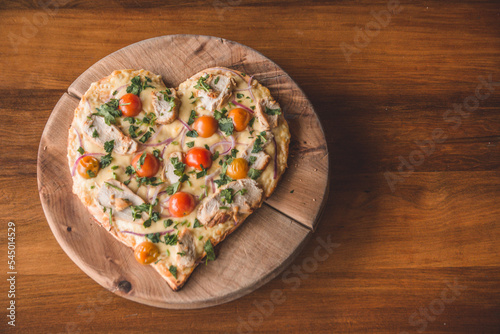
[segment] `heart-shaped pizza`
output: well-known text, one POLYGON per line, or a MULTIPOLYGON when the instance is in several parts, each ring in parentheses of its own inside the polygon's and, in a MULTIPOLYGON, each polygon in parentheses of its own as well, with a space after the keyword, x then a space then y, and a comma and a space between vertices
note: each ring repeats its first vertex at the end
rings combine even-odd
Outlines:
POLYGON ((248 74, 225 68, 209 68, 196 74, 175 88, 166 87, 160 76, 144 70, 119 70, 91 85, 76 108, 68 139, 68 158, 73 180, 73 190, 100 225, 120 241, 133 249, 136 260, 142 264, 153 266, 175 291, 181 288, 199 263, 215 260, 214 247, 236 228, 271 195, 286 168, 290 135, 288 126, 279 103, 271 96, 270 91, 248 74))

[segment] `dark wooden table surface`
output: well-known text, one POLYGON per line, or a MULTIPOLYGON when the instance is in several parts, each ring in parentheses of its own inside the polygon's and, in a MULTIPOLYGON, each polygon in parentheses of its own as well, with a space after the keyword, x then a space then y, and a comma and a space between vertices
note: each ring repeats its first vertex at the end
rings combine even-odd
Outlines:
POLYGON ((234 0, 172 2, 162 1, 25 1, 0 1, 0 113, 2 121, 0 157, 1 270, 1 332, 61 333, 226 332, 287 332, 308 333, 355 332, 412 333, 419 332, 474 333, 499 333, 500 327, 500 4, 495 1, 279 1, 275 2, 234 0), (312 101, 324 127, 329 145, 331 176, 329 201, 318 229, 288 271, 256 291, 234 302, 206 309, 183 311, 157 309, 125 300, 105 290, 88 277, 64 254, 50 231, 41 208, 36 181, 36 158, 40 137, 51 110, 70 84, 87 68, 106 55, 132 43, 152 37, 181 33, 219 36, 248 45, 274 60, 298 82, 312 101), (16 224, 16 328, 8 326, 7 224, 10 220, 16 224), (317 240, 329 240, 328 246, 317 240))

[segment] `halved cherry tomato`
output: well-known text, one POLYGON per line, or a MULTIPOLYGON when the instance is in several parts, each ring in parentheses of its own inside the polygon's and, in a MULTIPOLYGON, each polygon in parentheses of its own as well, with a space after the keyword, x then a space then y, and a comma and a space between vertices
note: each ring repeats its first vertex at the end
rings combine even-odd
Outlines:
POLYGON ((212 164, 212 155, 210 151, 204 148, 198 147, 194 147, 187 152, 185 161, 187 165, 197 169, 201 170, 200 164, 206 169, 210 168, 212 164))
POLYGON ((84 178, 88 179, 96 177, 100 169, 99 160, 94 157, 90 156, 86 156, 81 159, 78 164, 77 168, 78 174, 84 178))
POLYGON ((214 117, 210 116, 199 116, 194 122, 192 126, 197 132, 200 137, 205 138, 211 137, 217 130, 218 128, 218 123, 216 119, 214 117))
POLYGON ((228 117, 232 119, 235 131, 244 131, 248 125, 249 122, 251 117, 247 111, 241 108, 234 108, 228 113, 228 117))
POLYGON ((152 154, 148 153, 139 153, 133 158, 132 162, 132 166, 136 171, 137 175, 140 177, 151 177, 155 175, 159 169, 159 163, 157 159, 152 154), (141 158, 144 154, 144 159, 142 165, 140 162, 141 158))
POLYGON ((248 163, 245 159, 241 158, 235 158, 228 167, 227 170, 227 175, 233 179, 242 179, 247 177, 247 175, 249 168, 248 163))
POLYGON ((134 254, 137 261, 142 264, 149 264, 155 261, 158 257, 160 252, 159 251, 158 247, 153 243, 149 241, 145 241, 135 247, 134 254))
POLYGON ((141 112, 142 108, 142 103, 140 99, 137 95, 130 93, 123 95, 119 101, 119 108, 124 116, 128 117, 132 117, 136 116, 141 112))
POLYGON ((169 202, 169 206, 168 208, 170 213, 175 217, 183 217, 189 215, 194 209, 196 204, 193 195, 185 192, 178 192, 170 197, 169 202))

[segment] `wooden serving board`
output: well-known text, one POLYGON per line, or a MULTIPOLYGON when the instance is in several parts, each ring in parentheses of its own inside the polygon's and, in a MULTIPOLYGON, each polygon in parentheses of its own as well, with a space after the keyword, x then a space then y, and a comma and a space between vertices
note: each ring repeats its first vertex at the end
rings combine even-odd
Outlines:
POLYGON ((61 247, 82 270, 105 288, 128 299, 149 305, 166 308, 200 308, 227 302, 249 293, 278 275, 295 257, 314 230, 326 199, 328 189, 328 152, 322 128, 311 104, 296 83, 277 65, 256 51, 237 43, 215 37, 192 35, 172 35, 146 40, 126 47, 104 58, 85 71, 69 88, 56 105, 43 131, 38 154, 38 184, 42 205, 50 227, 61 247), (145 69, 161 75, 168 86, 175 87, 201 69, 220 65, 255 75, 257 80, 270 89, 272 94, 282 106, 292 135, 288 168, 274 194, 233 233, 220 245, 221 251, 216 261, 198 267, 181 291, 174 293, 152 267, 139 265, 134 259, 132 250, 117 241, 94 222, 86 209, 72 192, 72 182, 66 156, 68 130, 78 101, 92 83, 108 75, 114 70, 128 68, 145 69))

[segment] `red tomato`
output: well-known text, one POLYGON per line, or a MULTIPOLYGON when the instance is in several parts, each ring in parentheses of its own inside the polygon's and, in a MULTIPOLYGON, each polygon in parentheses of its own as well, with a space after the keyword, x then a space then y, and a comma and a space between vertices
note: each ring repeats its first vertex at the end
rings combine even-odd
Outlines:
POLYGON ((140 99, 137 95, 130 93, 123 95, 119 101, 119 108, 124 116, 128 117, 132 117, 136 116, 141 112, 142 108, 142 103, 140 99))
POLYGON ((185 192, 178 192, 170 197, 169 202, 169 212, 175 217, 183 217, 189 215, 194 209, 196 204, 193 195, 185 192))
POLYGON ((202 116, 197 118, 194 122, 192 126, 197 132, 200 137, 205 138, 211 137, 217 130, 218 128, 218 124, 217 120, 213 117, 209 116, 202 116))
POLYGON ((145 153, 139 153, 133 158, 132 162, 132 166, 136 171, 137 175, 141 177, 152 177, 158 172, 160 163, 158 161, 152 154, 148 153, 145 154, 144 161, 142 165, 138 166, 141 156, 145 153))
POLYGON ((249 113, 245 110, 241 108, 234 108, 228 113, 228 117, 232 119, 235 131, 244 131, 248 125, 249 121, 250 121, 250 117, 249 113))
POLYGON ((197 169, 201 170, 200 164, 206 169, 210 168, 212 164, 212 156, 210 151, 204 148, 198 147, 194 147, 187 152, 185 161, 187 165, 197 169))

